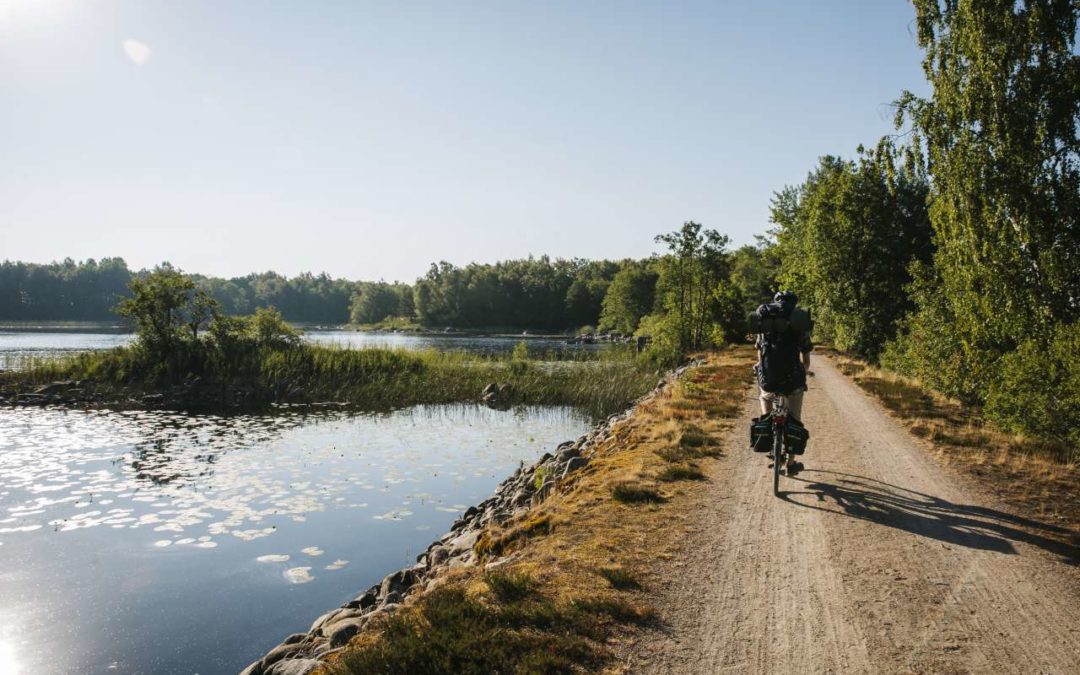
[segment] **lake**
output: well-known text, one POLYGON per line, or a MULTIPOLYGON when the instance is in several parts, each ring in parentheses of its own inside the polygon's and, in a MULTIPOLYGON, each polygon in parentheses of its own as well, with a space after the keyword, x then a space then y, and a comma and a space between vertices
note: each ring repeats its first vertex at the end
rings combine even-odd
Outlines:
POLYGON ((586 431, 592 424, 583 414, 567 408, 522 408, 501 412, 474 405, 422 406, 381 414, 337 412, 226 416, 154 412, 3 408, 0 417, 0 673, 235 673, 293 632, 306 631, 313 620, 413 560, 469 506, 482 500, 519 465, 586 431))
MULTIPOLYGON (((540 353, 564 355, 585 350, 603 349, 603 344, 581 345, 567 344, 564 338, 544 337, 464 335, 431 333, 421 334, 370 332, 312 328, 304 331, 304 339, 315 343, 339 345, 354 348, 398 348, 412 350, 468 351, 473 353, 494 354, 508 354, 522 339, 526 339, 531 350, 540 353)), ((84 325, 72 326, 42 325, 38 326, 0 326, 0 369, 22 369, 31 359, 56 357, 80 352, 111 348, 128 344, 134 339, 133 335, 120 328, 104 325, 84 325)))

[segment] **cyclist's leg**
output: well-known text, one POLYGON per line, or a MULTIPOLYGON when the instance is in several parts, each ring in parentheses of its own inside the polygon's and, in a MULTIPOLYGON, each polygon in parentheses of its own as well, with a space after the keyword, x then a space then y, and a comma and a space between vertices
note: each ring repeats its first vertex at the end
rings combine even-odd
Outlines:
POLYGON ((772 408, 773 395, 759 388, 759 399, 762 415, 767 415, 771 412, 772 408))
POLYGON ((790 416, 801 422, 801 415, 803 403, 804 390, 800 389, 787 395, 786 399, 787 403, 787 409, 790 416))

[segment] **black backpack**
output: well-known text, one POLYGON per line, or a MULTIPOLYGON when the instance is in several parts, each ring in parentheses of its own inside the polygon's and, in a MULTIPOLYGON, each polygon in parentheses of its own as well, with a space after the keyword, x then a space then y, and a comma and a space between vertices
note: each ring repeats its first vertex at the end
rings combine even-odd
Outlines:
POLYGON ((800 358, 799 341, 802 333, 801 329, 804 324, 810 327, 809 314, 798 308, 784 309, 779 303, 770 303, 759 307, 751 316, 751 330, 764 328, 760 345, 761 355, 761 363, 757 371, 758 383, 761 389, 769 393, 788 394, 804 387, 806 383, 806 377, 800 358), (802 312, 800 316, 795 316, 795 312, 802 312))

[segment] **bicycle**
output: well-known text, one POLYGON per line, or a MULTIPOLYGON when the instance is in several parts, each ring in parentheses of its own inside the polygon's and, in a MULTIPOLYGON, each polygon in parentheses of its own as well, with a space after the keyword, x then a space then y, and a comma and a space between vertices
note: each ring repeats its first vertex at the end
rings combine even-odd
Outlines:
MULTIPOLYGON (((772 454, 773 462, 773 489, 774 495, 779 496, 779 478, 783 468, 787 476, 788 461, 802 452, 789 453, 787 426, 788 419, 787 400, 787 395, 773 393, 768 395, 770 403, 773 446, 772 454)), ((807 377, 814 377, 814 371, 807 371, 807 377)), ((805 438, 802 444, 805 448, 805 438)), ((809 433, 805 431, 807 439, 809 433)))
POLYGON ((772 419, 771 417, 773 444, 772 456, 773 478, 773 491, 775 496, 779 496, 779 481, 782 467, 786 467, 789 458, 787 448, 785 429, 787 420, 787 399, 786 395, 772 394, 772 419))

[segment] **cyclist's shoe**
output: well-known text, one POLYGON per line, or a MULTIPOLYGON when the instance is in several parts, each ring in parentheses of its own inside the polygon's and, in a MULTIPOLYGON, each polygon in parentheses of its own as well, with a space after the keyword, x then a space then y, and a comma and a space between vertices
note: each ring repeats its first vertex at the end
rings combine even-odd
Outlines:
POLYGON ((804 469, 804 465, 800 462, 789 462, 786 467, 786 472, 789 477, 794 476, 804 469))

